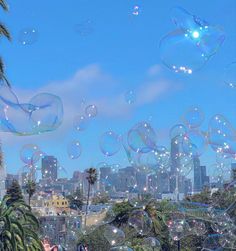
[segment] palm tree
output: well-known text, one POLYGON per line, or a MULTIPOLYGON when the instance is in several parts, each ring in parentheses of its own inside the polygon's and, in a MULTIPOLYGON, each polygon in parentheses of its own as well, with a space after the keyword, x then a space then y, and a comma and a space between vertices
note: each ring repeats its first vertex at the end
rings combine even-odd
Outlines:
POLYGON ((88 207, 89 203, 90 195, 91 186, 95 184, 97 180, 97 171, 96 169, 91 167, 92 168, 90 168, 86 171, 87 175, 86 179, 88 180, 88 190, 87 199, 86 208, 85 223, 85 228, 86 226, 87 217, 88 211, 88 207))
POLYGON ((34 194, 36 191, 36 185, 35 181, 29 179, 28 181, 27 179, 27 182, 25 186, 26 187, 26 191, 28 195, 28 203, 30 207, 30 205, 31 199, 34 194))
MULTIPOLYGON (((9 87, 10 85, 5 75, 5 73, 4 64, 2 59, 0 56, 0 80, 3 80, 9 87)), ((9 32, 5 25, 2 23, 0 23, 0 36, 2 36, 8 39, 9 40, 11 40, 11 37, 9 32)), ((8 11, 8 7, 5 1, 6 0, 0 0, 0 6, 4 11, 8 11)))

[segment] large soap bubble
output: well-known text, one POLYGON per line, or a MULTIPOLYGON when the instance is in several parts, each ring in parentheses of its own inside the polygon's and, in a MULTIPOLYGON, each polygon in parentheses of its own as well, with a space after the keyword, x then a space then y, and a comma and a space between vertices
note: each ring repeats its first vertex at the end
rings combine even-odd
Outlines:
POLYGON ((222 115, 216 115, 211 118, 211 119, 209 123, 208 130, 208 137, 209 143, 214 151, 223 153, 228 154, 235 154, 236 152, 236 132, 235 130, 229 121, 222 115))
POLYGON ((206 135, 202 132, 197 130, 191 130, 190 132, 189 130, 183 138, 183 149, 186 154, 194 157, 198 157, 202 155, 205 151, 207 147, 207 139, 206 135))
POLYGON ((160 49, 161 59, 164 64, 170 69, 175 72, 181 72, 189 74, 203 67, 210 57, 215 54, 222 44, 225 38, 223 31, 219 27, 210 25, 205 21, 196 16, 191 14, 183 8, 179 7, 172 9, 172 19, 177 27, 177 29, 163 37, 160 42, 160 49))
POLYGON ((58 128, 61 124, 62 123, 63 109, 62 104, 60 98, 54 95, 47 93, 42 93, 33 97, 30 101, 30 105, 34 107, 34 109, 31 113, 30 117, 31 125, 35 132, 48 131, 50 131, 52 127, 53 128, 58 128))
POLYGON ((100 148, 103 154, 107 156, 111 156, 115 154, 120 150, 121 144, 120 137, 115 132, 111 131, 108 131, 103 134, 102 135, 100 139, 100 148))
POLYGON ((160 251, 161 249, 161 245, 159 240, 153 237, 148 237, 144 239, 142 244, 142 248, 143 247, 145 251, 160 251))
POLYGON ((124 243, 125 239, 125 235, 123 231, 113 226, 109 225, 108 224, 105 228, 104 232, 104 236, 110 244, 110 245, 115 246, 122 245, 124 243))
POLYGON ((145 211, 141 210, 134 210, 130 215, 128 222, 128 224, 134 228, 137 232, 137 233, 141 235, 145 235, 149 234, 152 228, 152 221, 151 219, 145 211))
POLYGON ((128 136, 127 140, 129 145, 132 150, 136 152, 145 153, 149 152, 154 149, 155 149, 156 145, 156 141, 157 139, 156 134, 154 130, 149 123, 148 123, 144 121, 137 124, 128 132, 128 136))
POLYGON ((31 99, 29 103, 21 104, 15 94, 5 83, 1 82, 0 85, 1 94, 0 97, 0 130, 6 132, 10 132, 19 135, 29 135, 38 134, 46 132, 55 130, 61 125, 63 117, 63 107, 62 102, 60 98, 52 94, 46 93, 42 93, 35 96, 31 99))
POLYGON ((21 149, 20 153, 20 157, 23 162, 28 165, 32 165, 36 163, 39 159, 40 158, 40 154, 38 154, 40 151, 39 147, 37 145, 33 144, 25 144, 21 149))
POLYGON ((200 108, 196 107, 191 107, 191 108, 187 110, 183 117, 183 120, 184 124, 190 128, 198 128, 203 122, 205 117, 203 112, 200 108))

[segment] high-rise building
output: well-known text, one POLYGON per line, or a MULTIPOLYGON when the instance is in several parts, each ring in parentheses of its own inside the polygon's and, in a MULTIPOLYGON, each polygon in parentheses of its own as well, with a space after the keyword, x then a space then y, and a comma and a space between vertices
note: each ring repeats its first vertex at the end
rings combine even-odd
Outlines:
POLYGON ((6 187, 5 183, 6 177, 6 171, 4 163, 4 158, 2 149, 2 145, 0 141, 0 199, 3 198, 6 192, 6 187))
POLYGON ((58 163, 57 158, 56 158, 53 156, 44 156, 42 160, 42 177, 43 179, 47 179, 52 181, 56 181, 58 176, 58 163))
POLYGON ((203 188, 204 186, 208 186, 209 184, 209 176, 206 175, 206 166, 202 166, 200 165, 200 161, 198 157, 194 157, 193 159, 194 175, 194 192, 200 192, 203 188))

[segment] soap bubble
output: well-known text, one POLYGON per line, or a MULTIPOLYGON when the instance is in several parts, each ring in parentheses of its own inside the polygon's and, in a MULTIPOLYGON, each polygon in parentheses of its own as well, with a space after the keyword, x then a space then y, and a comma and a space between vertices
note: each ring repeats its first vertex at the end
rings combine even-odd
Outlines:
POLYGON ((97 115, 97 107, 94 105, 90 105, 86 107, 85 111, 86 115, 90 118, 96 117, 97 115))
POLYGON ((130 90, 126 92, 125 95, 125 101, 129 104, 133 104, 135 102, 136 98, 135 92, 131 90, 130 90))
POLYGON ((228 154, 235 154, 236 152, 236 132, 235 130, 228 120, 222 115, 216 115, 211 118, 211 119, 208 126, 208 139, 209 143, 214 151, 223 153, 228 154))
POLYGON ((170 69, 175 72, 180 72, 184 73, 191 74, 195 71, 201 69, 210 58, 212 56, 216 53, 223 43, 225 39, 224 33, 219 27, 210 25, 205 21, 195 15, 189 14, 191 13, 180 7, 172 9, 172 19, 177 27, 177 29, 171 32, 162 38, 160 42, 160 49, 161 59, 164 65, 165 65, 170 69))
POLYGON ((194 40, 187 34, 181 30, 176 30, 163 37, 159 46, 160 50, 161 58, 163 64, 173 71, 177 73, 182 72, 182 73, 191 74, 195 71, 202 68, 205 64, 207 62, 208 58, 204 56, 194 40))
POLYGON ((152 228, 152 221, 151 219, 145 211, 141 210, 134 210, 130 215, 128 222, 128 224, 136 230, 138 234, 142 235, 146 235, 149 234, 152 228))
POLYGON ((75 117, 73 122, 74 128, 78 131, 85 131, 83 130, 87 129, 89 123, 88 118, 82 115, 77 116, 75 117))
POLYGON ((47 93, 42 93, 35 96, 30 100, 30 106, 31 104, 34 108, 35 109, 31 112, 30 119, 32 127, 36 132, 47 131, 53 130, 51 129, 53 128, 57 128, 61 125, 62 121, 63 113, 63 107, 60 98, 54 95, 47 93))
POLYGON ((167 227, 168 225, 169 234, 170 232, 170 237, 175 241, 177 241, 183 238, 187 235, 189 234, 189 229, 190 229, 188 224, 185 219, 173 219, 169 221, 167 227))
POLYGON ((38 152, 39 154, 40 150, 38 146, 34 144, 27 144, 22 147, 20 153, 20 157, 23 162, 28 165, 32 165, 36 163, 39 160, 40 156, 41 155, 37 154, 38 152))
POLYGON ((24 45, 30 45, 36 42, 38 38, 38 33, 36 29, 34 28, 26 28, 20 31, 18 39, 21 44, 24 45))
POLYGON ((196 107, 192 107, 184 114, 183 119, 184 124, 190 128, 198 128, 203 122, 205 117, 203 112, 200 108, 196 107))
POLYGON ((69 143, 67 149, 68 154, 71 159, 76 159, 80 157, 82 150, 81 145, 79 141, 73 141, 69 143))
POLYGON ((191 130, 190 132, 189 130, 183 138, 183 149, 186 154, 194 157, 198 157, 202 155, 205 151, 207 147, 207 139, 206 135, 202 132, 197 130, 191 130))
POLYGON ((233 62, 227 66, 224 73, 224 81, 229 87, 234 88, 236 87, 236 62, 233 62))
POLYGON ((170 139, 173 139, 177 137, 178 136, 182 137, 182 136, 186 135, 187 130, 185 126, 181 124, 177 124, 173 126, 170 130, 170 139))
POLYGON ((110 244, 110 245, 114 246, 121 245, 124 243, 125 239, 125 235, 123 231, 113 226, 109 225, 108 224, 105 228, 104 232, 104 236, 110 244))
POLYGON ((132 128, 130 130, 128 133, 128 137, 127 140, 129 145, 132 150, 136 152, 145 153, 149 152, 154 149, 155 149, 156 145, 156 134, 153 128, 152 128, 150 124, 144 121, 137 124, 132 128))
POLYGON ((189 220, 188 223, 190 227, 191 231, 192 232, 193 232, 198 236, 203 236, 206 232, 207 230, 206 225, 203 221, 192 219, 193 220, 189 220))
POLYGON ((107 156, 111 156, 117 153, 120 149, 121 145, 120 138, 115 132, 111 131, 108 131, 103 134, 102 135, 100 139, 100 148, 103 154, 107 156))
POLYGON ((137 5, 136 4, 133 8, 132 14, 135 16, 138 16, 140 13, 140 7, 137 5))
POLYGON ((60 98, 52 94, 46 93, 42 93, 35 96, 30 100, 30 103, 21 104, 18 99, 14 92, 4 83, 0 81, 0 88, 1 92, 0 101, 0 127, 1 131, 13 133, 20 136, 38 134, 46 132, 55 130, 61 125, 63 118, 63 107, 62 102, 60 98))
POLYGON ((144 251, 160 251, 161 249, 161 245, 159 240, 153 237, 148 237, 144 239, 142 243, 142 247, 146 250, 144 251))

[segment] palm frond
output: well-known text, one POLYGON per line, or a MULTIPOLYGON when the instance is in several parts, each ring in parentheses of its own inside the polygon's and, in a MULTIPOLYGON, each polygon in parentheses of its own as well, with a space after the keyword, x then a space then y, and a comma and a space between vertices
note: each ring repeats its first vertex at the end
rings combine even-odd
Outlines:
POLYGON ((11 40, 11 36, 7 28, 2 24, 0 24, 0 35, 6 36, 5 37, 9 40, 11 40))
POLYGON ((8 11, 8 6, 4 0, 0 0, 0 6, 6 11, 8 11))

